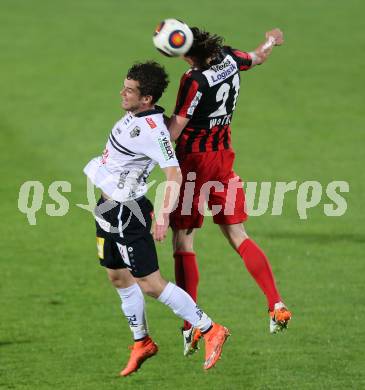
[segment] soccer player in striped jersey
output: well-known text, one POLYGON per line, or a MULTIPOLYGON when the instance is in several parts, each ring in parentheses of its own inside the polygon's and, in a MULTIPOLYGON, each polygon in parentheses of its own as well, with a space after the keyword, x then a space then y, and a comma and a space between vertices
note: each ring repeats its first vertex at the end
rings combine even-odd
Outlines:
POLYGON ((168 84, 168 78, 164 68, 154 62, 138 63, 129 69, 121 91, 122 107, 127 113, 112 127, 103 155, 92 159, 83 170, 95 186, 101 189, 102 194, 95 210, 97 245, 100 264, 106 268, 107 274, 121 299, 121 307, 133 334, 134 343, 127 366, 120 372, 120 376, 126 376, 138 370, 143 362, 157 353, 158 347, 149 335, 144 309, 145 304, 143 292, 153 297, 170 308, 177 316, 190 322, 203 333, 206 347, 204 370, 213 367, 221 355, 222 347, 229 333, 225 327, 215 323, 203 312, 186 292, 174 284, 166 281, 160 274, 154 240, 160 241, 164 239, 169 225, 169 209, 176 201, 181 181, 181 174, 163 117, 163 109, 156 104, 168 84), (167 181, 176 186, 166 186, 161 209, 151 232, 153 205, 146 197, 147 188, 146 180, 156 163, 164 171, 167 181))
MULTIPOLYGON (((172 140, 176 140, 176 153, 181 167, 183 178, 179 207, 171 214, 170 223, 173 230, 173 237, 176 284, 183 288, 196 300, 199 275, 195 252, 193 246, 195 229, 200 228, 203 222, 203 217, 199 203, 200 193, 204 192, 209 208, 214 210, 213 219, 234 249, 241 257, 248 270, 266 296, 270 317, 270 332, 275 333, 286 328, 291 316, 280 297, 268 259, 258 245, 248 236, 242 223, 246 221, 245 198, 240 177, 232 170, 235 156, 231 143, 231 123, 240 90, 240 73, 266 61, 275 46, 283 44, 283 34, 278 28, 266 33, 266 41, 251 52, 245 52, 223 45, 223 38, 206 32, 195 27, 191 29, 194 37, 193 45, 183 58, 191 67, 181 78, 174 115, 170 118, 169 129, 172 140), (208 186, 208 182, 221 183, 208 186)), ((194 351, 199 334, 185 321, 183 330, 185 355, 194 351)))

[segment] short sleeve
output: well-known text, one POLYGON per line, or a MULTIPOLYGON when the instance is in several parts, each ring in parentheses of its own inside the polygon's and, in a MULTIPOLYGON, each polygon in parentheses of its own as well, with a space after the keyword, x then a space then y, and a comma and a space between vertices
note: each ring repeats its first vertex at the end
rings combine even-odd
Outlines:
POLYGON ((237 49, 234 49, 230 47, 226 48, 229 49, 230 53, 233 57, 235 61, 236 61, 240 71, 244 71, 249 70, 252 66, 252 59, 251 55, 247 52, 241 51, 237 49))
POLYGON ((191 72, 189 71, 182 76, 178 93, 177 98, 174 114, 186 118, 191 118, 194 112, 200 101, 203 94, 199 89, 200 87, 198 81, 193 79, 191 76, 191 72))

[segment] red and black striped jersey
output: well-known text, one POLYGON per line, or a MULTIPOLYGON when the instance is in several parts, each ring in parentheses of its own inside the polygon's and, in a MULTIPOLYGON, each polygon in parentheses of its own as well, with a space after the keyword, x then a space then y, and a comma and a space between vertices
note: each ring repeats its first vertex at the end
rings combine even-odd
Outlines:
POLYGON ((190 119, 177 141, 177 153, 188 153, 223 150, 231 148, 231 134, 230 125, 240 89, 240 71, 248 70, 252 64, 251 54, 225 46, 222 50, 221 57, 206 70, 191 69, 182 76, 174 114, 190 119))

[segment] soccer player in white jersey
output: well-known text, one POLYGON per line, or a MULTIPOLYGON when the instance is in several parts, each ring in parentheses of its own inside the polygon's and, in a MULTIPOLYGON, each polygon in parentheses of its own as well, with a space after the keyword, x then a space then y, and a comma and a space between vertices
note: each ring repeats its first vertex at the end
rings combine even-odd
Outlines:
POLYGON ((169 205, 174 205, 177 200, 181 178, 180 170, 163 117, 163 109, 156 104, 168 84, 168 77, 163 67, 154 62, 137 63, 129 69, 120 94, 122 98, 122 108, 127 112, 112 128, 103 155, 92 159, 83 170, 95 186, 101 189, 102 194, 95 210, 97 247, 100 264, 105 267, 110 281, 116 289, 122 301, 121 307, 135 339, 129 360, 125 368, 120 372, 120 376, 126 376, 136 371, 145 360, 157 353, 158 348, 149 334, 144 310, 145 306, 143 293, 150 295, 171 308, 176 315, 189 322, 203 333, 205 344, 205 355, 204 370, 214 366, 221 354, 222 347, 229 334, 228 329, 212 321, 196 304, 188 294, 174 284, 163 279, 159 270, 154 240, 160 241, 164 239, 169 225, 169 205), (151 231, 153 206, 145 196, 147 190, 146 181, 151 171, 157 163, 163 170, 169 183, 176 184, 165 188, 163 205, 151 231))

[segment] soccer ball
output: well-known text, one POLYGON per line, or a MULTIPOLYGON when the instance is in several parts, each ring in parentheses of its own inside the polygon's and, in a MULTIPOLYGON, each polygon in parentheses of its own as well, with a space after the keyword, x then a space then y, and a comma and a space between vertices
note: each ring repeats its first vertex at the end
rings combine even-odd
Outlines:
POLYGON ((186 54, 192 46, 193 40, 193 34, 188 25, 181 21, 174 19, 166 19, 157 26, 153 36, 153 42, 156 48, 163 54, 170 57, 174 57, 186 54))

